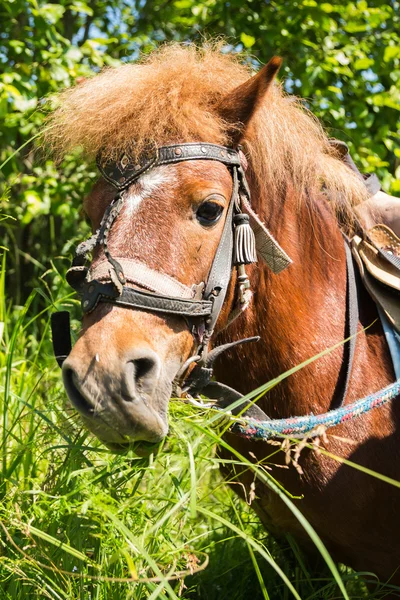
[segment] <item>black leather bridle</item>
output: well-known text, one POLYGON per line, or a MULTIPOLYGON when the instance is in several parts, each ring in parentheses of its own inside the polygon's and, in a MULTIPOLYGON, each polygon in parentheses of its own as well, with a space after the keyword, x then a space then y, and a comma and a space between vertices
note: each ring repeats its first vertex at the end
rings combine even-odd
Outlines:
POLYGON ((102 221, 96 243, 102 244, 105 255, 110 264, 110 274, 112 279, 111 283, 83 282, 78 291, 82 294, 82 307, 84 314, 93 310, 99 301, 111 302, 117 305, 132 308, 138 308, 166 314, 173 314, 192 319, 202 319, 204 323, 204 348, 212 334, 223 304, 231 276, 233 256, 233 220, 240 204, 240 194, 249 194, 238 151, 211 144, 188 143, 159 148, 155 155, 141 163, 133 164, 125 154, 118 163, 109 163, 104 166, 98 161, 99 169, 105 179, 115 187, 117 193, 102 221), (146 172, 158 166, 199 159, 204 160, 217 160, 230 168, 233 179, 233 189, 221 238, 201 298, 197 299, 178 299, 125 286, 124 272, 118 261, 114 260, 109 252, 107 242, 108 234, 123 205, 125 191, 146 172))
MULTIPOLYGON (((73 263, 67 274, 67 280, 80 296, 83 314, 91 313, 100 301, 128 308, 140 309, 156 313, 177 315, 185 318, 197 342, 197 349, 182 367, 175 383, 175 391, 196 395, 206 393, 212 374, 212 365, 216 357, 229 348, 241 343, 257 341, 258 337, 248 338, 220 346, 209 352, 208 347, 225 299, 234 265, 238 268, 238 296, 243 298, 243 293, 249 289, 249 281, 244 269, 245 265, 257 261, 254 236, 247 215, 241 212, 242 199, 250 205, 250 194, 243 166, 243 159, 240 150, 207 143, 185 143, 158 148, 153 155, 144 157, 140 162, 133 162, 126 153, 116 162, 103 163, 98 157, 98 167, 102 175, 116 189, 116 195, 104 214, 99 228, 91 238, 78 246, 73 263), (126 285, 126 278, 120 262, 111 255, 108 246, 109 232, 123 205, 125 193, 134 182, 145 173, 158 166, 174 164, 192 160, 210 160, 217 161, 227 166, 232 176, 233 188, 221 237, 206 282, 192 287, 194 298, 179 298, 126 285), (98 246, 102 246, 109 268, 108 281, 90 278, 90 271, 86 265, 87 255, 98 246), (245 230, 238 243, 234 244, 235 230, 245 230), (185 381, 184 376, 191 363, 197 363, 185 381)), ((68 313, 62 312, 52 314, 53 345, 57 361, 61 367, 71 349, 68 313)), ((211 385, 213 393, 217 392, 220 397, 227 396, 230 401, 240 397, 239 393, 213 381, 211 385), (217 391, 215 385, 221 386, 217 391)))

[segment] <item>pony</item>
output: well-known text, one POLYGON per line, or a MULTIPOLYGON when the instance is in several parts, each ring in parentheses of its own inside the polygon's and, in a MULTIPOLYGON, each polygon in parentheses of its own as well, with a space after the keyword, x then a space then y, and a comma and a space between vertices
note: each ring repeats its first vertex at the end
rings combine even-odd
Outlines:
MULTIPOLYGON (((254 210, 293 261, 289 267, 276 276, 261 262, 246 267, 254 295, 247 309, 227 327, 234 303, 237 274, 233 272, 211 342, 222 343, 259 334, 259 343, 236 346, 220 357, 215 371, 219 380, 244 394, 346 338, 346 262, 343 235, 351 235, 358 227, 354 208, 368 197, 364 183, 344 164, 323 129, 301 101, 286 95, 275 79, 281 60, 274 58, 256 73, 236 55, 223 53, 218 45, 209 43, 200 48, 190 45, 168 44, 136 63, 108 69, 59 95, 57 109, 50 115, 44 142, 58 157, 79 146, 90 159, 112 162, 128 155, 133 164, 162 146, 201 143, 241 149, 254 210)), ((112 449, 128 447, 131 442, 156 442, 168 435, 168 406, 174 380, 194 350, 195 340, 185 318, 102 302, 84 316, 82 332, 62 368, 67 393, 89 429, 112 449)), ((218 160, 197 160, 160 165, 148 169, 124 191, 124 203, 107 234, 108 251, 121 260, 138 262, 189 288, 195 282, 206 282, 222 234, 234 183, 228 168, 218 160)), ((304 449, 301 456, 301 469, 273 470, 273 474, 299 499, 297 504, 336 559, 359 570, 376 572, 380 578, 399 582, 400 551, 398 489, 330 457, 304 449)), ((329 430, 322 445, 331 453, 397 480, 400 476, 398 420, 400 407, 395 401, 329 430)), ((345 346, 341 345, 333 352, 307 365, 258 400, 259 407, 273 418, 323 413, 337 402, 344 379, 345 346)), ((380 389, 394 380, 393 367, 375 305, 363 288, 358 289, 360 309, 354 361, 346 397, 346 404, 380 389)), ((301 542, 307 543, 301 527, 279 498, 257 480, 253 506, 267 527, 291 533, 301 542)), ((100 178, 82 204, 96 232, 116 194, 106 177, 100 178)), ((268 444, 226 434, 230 446, 260 462, 271 453, 268 444)), ((254 476, 237 469, 233 476, 249 490, 254 476)), ((104 260, 104 246, 94 248, 92 269, 104 260)))

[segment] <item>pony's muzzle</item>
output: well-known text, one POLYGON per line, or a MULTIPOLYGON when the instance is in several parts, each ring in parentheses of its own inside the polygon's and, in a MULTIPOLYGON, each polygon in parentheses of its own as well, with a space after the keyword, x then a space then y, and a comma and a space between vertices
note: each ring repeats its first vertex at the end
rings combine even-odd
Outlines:
POLYGON ((70 401, 83 418, 89 429, 111 448, 116 445, 128 445, 137 441, 160 442, 168 432, 167 409, 163 402, 157 403, 158 389, 166 385, 163 381, 161 360, 153 350, 147 347, 133 349, 123 360, 110 363, 98 360, 97 354, 83 372, 82 365, 72 353, 63 365, 63 380, 70 401))

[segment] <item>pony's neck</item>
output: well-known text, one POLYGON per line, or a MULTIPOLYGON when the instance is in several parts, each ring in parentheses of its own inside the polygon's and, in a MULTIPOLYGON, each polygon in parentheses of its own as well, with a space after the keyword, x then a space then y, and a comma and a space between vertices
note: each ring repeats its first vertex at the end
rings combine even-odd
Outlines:
MULTIPOLYGON (((294 263, 280 275, 273 275, 264 264, 253 268, 250 277, 255 294, 253 304, 233 328, 226 331, 225 339, 260 334, 262 341, 239 348, 235 359, 242 359, 242 370, 231 370, 229 357, 221 362, 220 371, 221 379, 244 392, 248 392, 343 340, 346 329, 346 263, 344 241, 335 218, 324 199, 317 199, 313 202, 300 202, 293 191, 288 188, 283 202, 273 208, 269 214, 260 214, 294 263)), ((261 403, 268 414, 275 417, 326 411, 342 392, 341 370, 345 349, 341 347, 331 353, 313 362, 276 387, 261 403)), ((372 332, 374 336, 373 349, 366 334, 359 334, 357 341, 358 364, 362 360, 367 369, 369 360, 376 359, 376 352, 386 353, 385 344, 378 326, 372 332)), ((370 301, 365 299, 362 317, 363 325, 369 325, 377 315, 370 301)), ((386 362, 376 379, 384 384, 391 379, 390 361, 386 362)), ((356 397, 361 391, 359 385, 353 384, 348 397, 356 397)), ((378 390, 379 384, 371 380, 372 387, 378 390)))

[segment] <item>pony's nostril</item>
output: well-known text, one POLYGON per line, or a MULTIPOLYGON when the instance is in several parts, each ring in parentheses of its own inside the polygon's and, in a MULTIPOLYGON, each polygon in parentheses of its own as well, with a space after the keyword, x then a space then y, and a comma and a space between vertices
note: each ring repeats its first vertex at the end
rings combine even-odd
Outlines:
POLYGON ((65 388, 68 396, 72 403, 78 411, 86 415, 93 412, 93 408, 87 400, 80 391, 77 383, 78 379, 75 372, 72 368, 68 367, 64 363, 63 372, 63 379, 65 388))
POLYGON ((134 383, 135 391, 138 392, 151 393, 156 385, 159 374, 159 360, 156 354, 149 351, 145 355, 139 356, 136 358, 131 358, 127 364, 127 374, 131 384, 134 383))
POLYGON ((142 358, 134 361, 135 378, 136 382, 140 383, 140 381, 146 379, 151 373, 155 368, 155 364, 153 360, 149 358, 142 358))

